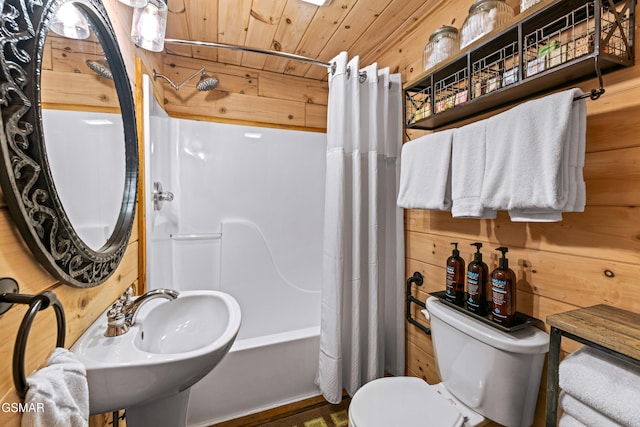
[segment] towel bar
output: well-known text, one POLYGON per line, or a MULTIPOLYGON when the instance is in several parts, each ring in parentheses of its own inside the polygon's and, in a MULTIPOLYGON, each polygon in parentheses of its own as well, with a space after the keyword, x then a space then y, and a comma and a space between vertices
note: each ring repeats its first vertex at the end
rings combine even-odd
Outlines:
POLYGON ((604 84, 601 70, 599 64, 599 57, 595 55, 594 59, 594 63, 596 75, 598 79, 599 85, 599 89, 593 89, 589 92, 582 95, 574 98, 574 102, 575 101, 588 98, 592 100, 597 100, 601 95, 605 93, 604 84))
POLYGON ((410 323, 417 327, 425 333, 429 335, 431 334, 430 328, 428 328, 416 321, 411 315, 411 303, 414 303, 423 308, 426 308, 426 304, 414 297, 411 293, 411 286, 414 282, 418 286, 422 285, 424 280, 423 275, 419 272, 415 272, 412 276, 407 279, 406 284, 406 320, 410 323))
POLYGON ((50 291, 45 291, 37 295, 18 294, 19 287, 17 283, 14 279, 6 278, 0 278, 0 315, 10 309, 13 304, 27 304, 29 307, 20 325, 16 339, 13 356, 13 378, 17 394, 24 401, 27 389, 27 385, 25 373, 24 358, 28 336, 33 321, 37 312, 52 306, 55 312, 57 327, 57 334, 56 347, 64 347, 66 332, 66 326, 64 310, 61 304, 54 293, 50 291))

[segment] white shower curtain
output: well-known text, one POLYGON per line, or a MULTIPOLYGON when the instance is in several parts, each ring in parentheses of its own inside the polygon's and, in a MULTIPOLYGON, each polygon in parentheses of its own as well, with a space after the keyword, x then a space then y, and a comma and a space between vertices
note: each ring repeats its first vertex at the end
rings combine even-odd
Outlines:
POLYGON ((340 403, 343 388, 352 396, 362 384, 384 375, 385 368, 394 374, 404 374, 404 332, 403 299, 404 267, 403 212, 396 205, 399 176, 399 155, 402 143, 401 80, 399 74, 390 74, 388 68, 378 70, 376 63, 359 71, 359 57, 349 60, 344 51, 330 62, 337 64, 329 73, 329 93, 327 135, 327 160, 324 229, 323 275, 321 317, 320 362, 316 381, 327 402, 340 403))

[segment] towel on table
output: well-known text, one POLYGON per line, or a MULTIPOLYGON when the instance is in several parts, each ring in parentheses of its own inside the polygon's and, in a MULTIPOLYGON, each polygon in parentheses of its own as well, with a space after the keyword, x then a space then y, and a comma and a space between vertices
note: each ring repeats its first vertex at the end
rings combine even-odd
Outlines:
POLYGON ((640 426, 640 374, 640 367, 591 347, 586 346, 568 356, 559 365, 559 386, 567 393, 623 426, 635 427, 640 426))
POLYGON ((563 410, 564 413, 569 415, 578 421, 589 427, 621 427, 621 425, 612 419, 601 413, 564 391, 561 391, 559 398, 559 405, 563 410))
POLYGON ((492 219, 496 219, 496 211, 484 207, 480 200, 482 189, 485 168, 486 148, 486 119, 454 130, 452 145, 451 173, 452 201, 451 211, 454 218, 466 217, 492 219))
POLYGON ((451 154, 453 129, 440 132, 429 134, 403 144, 401 156, 401 167, 399 193, 397 201, 398 206, 409 209, 427 209, 448 211, 451 207, 451 154))
POLYGON ((37 408, 41 407, 43 411, 26 411, 22 417, 22 427, 84 427, 88 426, 89 410, 89 398, 85 367, 71 352, 63 348, 56 348, 49 357, 47 366, 37 371, 27 379, 28 389, 25 398, 25 404, 33 404, 37 408))
POLYGON ((586 112, 583 101, 574 101, 574 97, 583 94, 579 89, 571 89, 525 103, 488 119, 486 130, 486 163, 481 200, 484 207, 499 210, 509 210, 512 221, 561 221, 563 212, 576 210, 578 179, 579 154, 583 152, 586 130, 586 112))
POLYGON ((582 423, 574 418, 572 416, 565 413, 560 418, 558 423, 558 427, 587 427, 582 423))

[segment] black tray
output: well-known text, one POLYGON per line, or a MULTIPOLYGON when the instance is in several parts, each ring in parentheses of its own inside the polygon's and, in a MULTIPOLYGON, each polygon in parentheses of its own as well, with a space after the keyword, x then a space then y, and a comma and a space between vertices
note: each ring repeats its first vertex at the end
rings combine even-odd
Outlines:
POLYGON ((430 292, 429 294, 438 298, 444 304, 488 325, 504 332, 512 332, 523 329, 529 326, 533 326, 542 323, 540 320, 520 312, 516 312, 514 318, 514 324, 509 328, 494 322, 490 313, 488 316, 481 316, 470 311, 466 307, 467 294, 465 292, 465 306, 463 307, 457 305, 450 302, 445 299, 446 291, 430 292))

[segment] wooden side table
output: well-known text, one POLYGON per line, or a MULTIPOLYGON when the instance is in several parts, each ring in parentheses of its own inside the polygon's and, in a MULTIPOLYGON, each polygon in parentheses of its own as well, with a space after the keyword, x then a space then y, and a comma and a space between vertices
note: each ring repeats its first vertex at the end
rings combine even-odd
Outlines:
POLYGON ((548 316, 546 322, 551 326, 548 371, 546 394, 546 427, 555 427, 557 423, 558 385, 561 337, 565 337, 616 356, 633 364, 640 365, 640 314, 602 304, 548 316))

